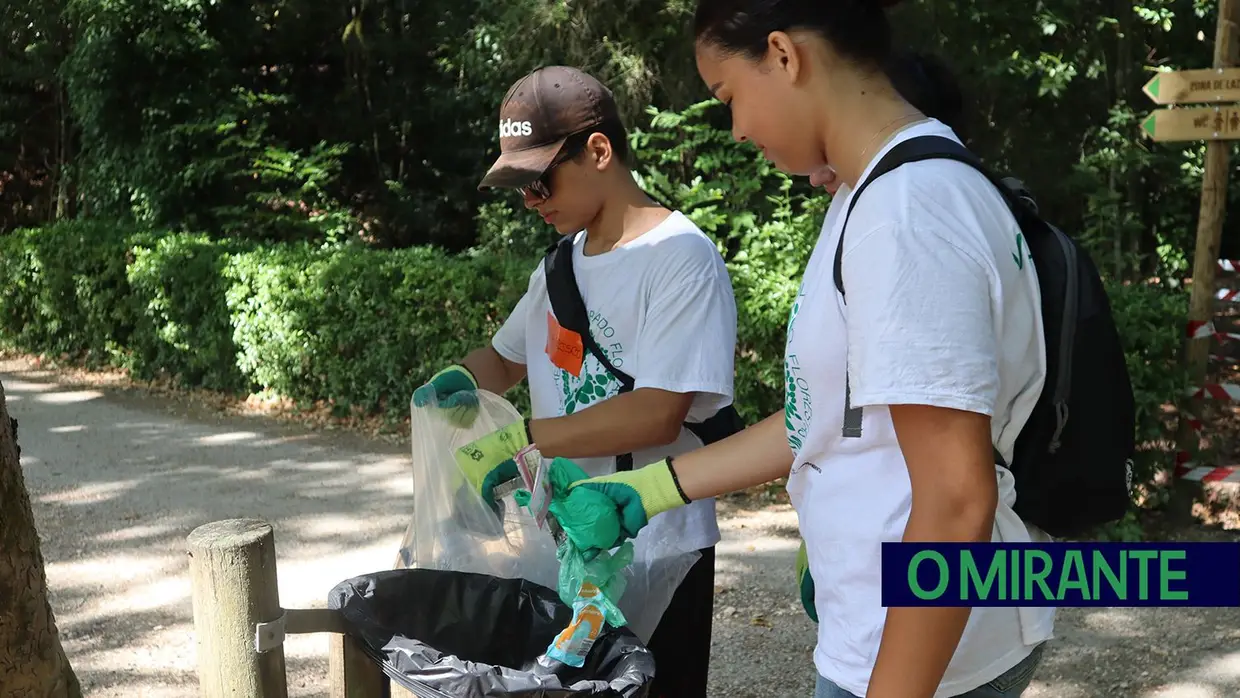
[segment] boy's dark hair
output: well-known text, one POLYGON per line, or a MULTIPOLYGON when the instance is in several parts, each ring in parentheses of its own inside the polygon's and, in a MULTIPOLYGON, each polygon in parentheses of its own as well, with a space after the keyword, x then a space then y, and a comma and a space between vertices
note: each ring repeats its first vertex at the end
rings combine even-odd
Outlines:
POLYGON ((589 137, 595 133, 599 133, 605 136, 611 144, 615 158, 624 168, 631 168, 629 143, 627 129, 619 119, 608 119, 595 126, 575 134, 566 141, 564 147, 564 152, 567 157, 574 158, 581 154, 589 137))
POLYGON ((627 128, 619 119, 609 119, 598 126, 595 130, 608 138, 616 158, 626 167, 630 167, 630 151, 627 128))

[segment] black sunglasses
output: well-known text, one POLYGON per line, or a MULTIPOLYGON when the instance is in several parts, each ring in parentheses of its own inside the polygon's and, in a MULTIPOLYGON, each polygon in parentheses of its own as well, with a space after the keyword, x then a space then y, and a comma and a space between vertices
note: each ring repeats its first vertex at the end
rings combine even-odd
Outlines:
POLYGON ((574 158, 583 151, 589 137, 595 130, 590 130, 572 134, 566 141, 560 152, 539 178, 528 185, 516 188, 523 197, 532 196, 541 200, 549 199, 551 195, 550 179, 554 169, 565 162, 574 158))

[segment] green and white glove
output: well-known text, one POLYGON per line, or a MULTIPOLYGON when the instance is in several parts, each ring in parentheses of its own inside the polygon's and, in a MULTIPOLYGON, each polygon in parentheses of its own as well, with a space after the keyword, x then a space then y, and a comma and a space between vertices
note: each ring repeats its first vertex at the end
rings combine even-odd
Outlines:
POLYGON ((796 572, 801 602, 803 607, 810 619, 817 623, 818 619, 816 612, 814 593, 814 582, 808 567, 807 544, 802 540, 796 560, 796 572))
POLYGON ((607 496, 616 506, 621 522, 621 531, 616 540, 604 549, 614 548, 628 538, 634 538, 648 523, 657 514, 688 504, 689 500, 681 490, 671 463, 672 459, 668 458, 638 469, 585 479, 571 484, 570 491, 579 487, 591 489, 607 496))
POLYGON ((489 506, 495 507, 493 492, 496 486, 518 476, 518 471, 514 458, 519 451, 530 444, 528 420, 522 420, 490 433, 458 449, 454 455, 457 464, 471 486, 489 506))
POLYGON ((478 385, 471 372, 462 365, 452 365, 438 372, 425 384, 415 390, 412 400, 414 407, 424 407, 434 404, 449 423, 460 428, 467 428, 472 425, 479 411, 479 400, 477 394, 478 385))

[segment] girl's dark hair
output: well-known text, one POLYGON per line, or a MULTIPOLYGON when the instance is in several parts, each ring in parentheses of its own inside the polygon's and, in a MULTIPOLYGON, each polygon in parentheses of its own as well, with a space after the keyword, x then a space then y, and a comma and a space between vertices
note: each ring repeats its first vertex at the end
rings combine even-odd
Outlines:
POLYGON ((901 0, 699 0, 695 14, 694 31, 697 41, 756 60, 766 55, 769 35, 773 31, 815 30, 843 56, 868 67, 883 67, 891 51, 891 29, 884 9, 896 4, 901 0))
POLYGON ((902 0, 698 0, 694 28, 696 40, 731 54, 740 55, 755 61, 764 57, 768 50, 768 36, 775 31, 809 30, 818 33, 839 53, 859 65, 883 71, 902 97, 923 113, 943 122, 959 134, 962 125, 963 99, 960 88, 948 66, 941 60, 929 54, 893 51, 891 28, 885 10, 902 0))
POLYGON ((891 54, 884 67, 884 71, 891 83, 904 99, 924 114, 942 122, 952 129, 960 138, 964 139, 963 127, 964 101, 963 92, 952 71, 942 59, 934 55, 912 51, 902 51, 891 54))

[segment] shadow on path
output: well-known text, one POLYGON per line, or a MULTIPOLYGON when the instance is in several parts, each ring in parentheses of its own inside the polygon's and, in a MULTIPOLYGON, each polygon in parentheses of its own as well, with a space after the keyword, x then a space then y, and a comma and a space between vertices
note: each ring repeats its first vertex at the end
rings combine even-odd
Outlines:
MULTIPOLYGON (((270 521, 275 529, 281 603, 287 607, 323 607, 330 587, 353 575, 390 567, 408 520, 412 483, 408 455, 400 448, 371 443, 365 452, 340 435, 312 433, 254 418, 222 417, 191 419, 175 415, 163 401, 134 399, 99 390, 62 386, 40 372, 1 374, 12 415, 18 419, 23 466, 43 546, 53 604, 68 652, 88 696, 193 695, 196 682, 190 584, 184 538, 198 525, 221 519, 252 516, 270 521)), ((285 646, 293 695, 314 695, 325 689, 327 637, 291 636, 285 646), (316 676, 319 684, 297 690, 303 668, 316 676)))

